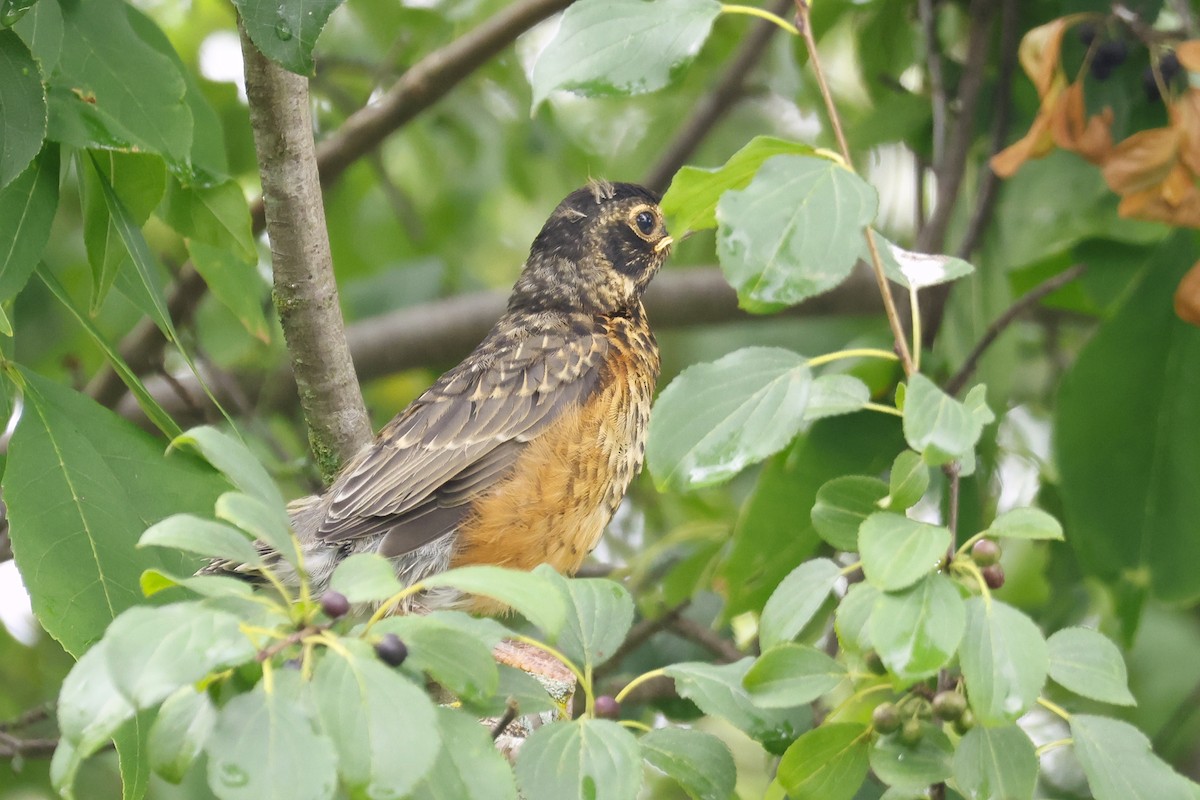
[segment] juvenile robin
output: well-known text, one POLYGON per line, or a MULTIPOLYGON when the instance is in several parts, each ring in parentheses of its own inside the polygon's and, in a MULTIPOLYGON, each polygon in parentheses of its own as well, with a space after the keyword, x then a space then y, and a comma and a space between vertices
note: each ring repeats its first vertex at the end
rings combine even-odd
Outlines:
MULTIPOLYGON (((324 493, 292 504, 292 523, 304 547, 306 569, 318 594, 339 562, 353 553, 374 552, 391 560, 405 585, 455 566, 489 564, 528 570, 543 562, 566 574, 574 573, 597 542, 642 463, 651 399, 659 371, 659 352, 641 301, 643 292, 667 256, 672 245, 654 192, 633 184, 594 181, 563 199, 536 237, 503 316, 475 349, 383 428, 374 441, 353 458, 324 493)), ((453 607, 482 612, 499 610, 487 601, 439 589, 415 600, 423 608, 453 607)))

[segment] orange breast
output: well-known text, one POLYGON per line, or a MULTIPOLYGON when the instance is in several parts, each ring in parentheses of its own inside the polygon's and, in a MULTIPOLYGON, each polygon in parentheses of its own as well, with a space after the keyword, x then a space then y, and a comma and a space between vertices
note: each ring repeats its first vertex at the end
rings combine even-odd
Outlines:
MULTIPOLYGON (((566 574, 574 573, 597 542, 643 460, 645 430, 658 369, 657 347, 644 324, 614 319, 610 350, 596 391, 580 406, 567 412, 531 442, 506 478, 478 500, 458 530, 451 566, 492 564, 526 571, 543 562, 566 574)), ((486 603, 476 603, 471 610, 487 612, 486 603)))

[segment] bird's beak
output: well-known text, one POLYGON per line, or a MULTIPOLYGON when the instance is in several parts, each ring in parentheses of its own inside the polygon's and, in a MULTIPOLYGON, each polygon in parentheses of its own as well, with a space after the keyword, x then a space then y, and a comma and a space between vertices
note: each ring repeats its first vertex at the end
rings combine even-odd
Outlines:
POLYGON ((671 246, 674 240, 671 236, 668 235, 658 242, 654 247, 654 252, 659 253, 665 250, 671 246))

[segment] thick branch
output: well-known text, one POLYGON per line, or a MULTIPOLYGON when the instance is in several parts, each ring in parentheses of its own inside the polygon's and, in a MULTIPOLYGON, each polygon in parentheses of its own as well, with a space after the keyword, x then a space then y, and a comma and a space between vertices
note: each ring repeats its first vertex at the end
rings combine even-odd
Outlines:
MULTIPOLYGON (((499 290, 462 295, 406 308, 354 323, 346 331, 359 378, 365 381, 415 367, 452 365, 466 355, 483 337, 504 309, 507 293, 499 290)), ((747 314, 738 308, 736 294, 716 267, 668 271, 655 279, 646 296, 647 313, 656 332, 691 326, 771 319, 747 314)), ((797 316, 876 315, 882 306, 869 273, 861 270, 836 289, 808 300, 784 313, 797 316)), ((193 375, 180 375, 177 380, 189 399, 185 400, 160 377, 147 379, 146 387, 181 425, 200 421, 188 416, 193 405, 205 408, 209 405, 193 375)), ((296 393, 285 368, 264 379, 261 374, 244 376, 243 387, 261 410, 278 410, 294 406, 296 393)), ((132 397, 125 397, 117 411, 141 423, 145 419, 132 397)), ((227 381, 211 381, 219 399, 224 401, 227 381)))
MULTIPOLYGON (((678 131, 643 181, 646 186, 660 192, 665 191, 671 179, 725 114, 730 111, 742 94, 747 76, 763 56, 773 35, 780 29, 775 23, 765 20, 757 21, 738 49, 714 89, 699 100, 691 116, 678 131)), ((778 0, 771 11, 782 16, 792 5, 793 0, 778 0)))
MULTIPOLYGON (((380 144, 388 135, 442 98, 465 78, 510 44, 529 28, 570 4, 570 0, 522 0, 512 4, 458 39, 426 56, 410 68, 378 102, 355 113, 317 149, 317 160, 323 186, 329 187, 352 162, 380 144)), ((133 371, 140 375, 150 371, 160 359, 165 342, 152 321, 147 320, 135 327, 121 343, 120 351, 133 371)), ((176 324, 182 326, 190 319, 206 290, 205 282, 190 265, 184 265, 168 298, 168 307, 176 324)), ((88 387, 89 394, 103 405, 114 405, 125 393, 125 387, 111 368, 104 368, 88 387)), ((265 226, 264 208, 261 199, 250 205, 254 234, 261 233, 265 226)))
POLYGON ((373 435, 344 332, 328 239, 320 182, 317 172, 307 80, 284 69, 260 54, 243 29, 241 33, 247 96, 263 188, 267 225, 272 248, 275 303, 286 339, 312 449, 323 476, 328 479, 373 435))

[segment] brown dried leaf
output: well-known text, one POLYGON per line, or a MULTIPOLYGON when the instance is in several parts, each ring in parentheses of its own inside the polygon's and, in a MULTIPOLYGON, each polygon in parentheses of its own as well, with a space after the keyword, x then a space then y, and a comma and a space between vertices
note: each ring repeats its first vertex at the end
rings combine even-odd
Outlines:
POLYGON ((1061 76, 1061 70, 1059 60, 1063 35, 1077 15, 1057 19, 1031 30, 1023 37, 1019 47, 1019 58, 1023 68, 1034 84, 1043 99, 1050 92, 1056 77, 1061 76))
POLYGON ((1164 196, 1161 185, 1125 195, 1118 207, 1118 212, 1121 217, 1163 222, 1178 227, 1189 227, 1200 228, 1200 193, 1193 184, 1176 203, 1169 202, 1164 196))
POLYGON ((1051 129, 1054 141, 1060 148, 1076 152, 1092 163, 1100 163, 1106 159, 1112 149, 1111 127, 1114 117, 1112 109, 1107 107, 1099 114, 1092 116, 1085 121, 1085 105, 1082 81, 1077 81, 1068 86, 1055 106, 1051 118, 1051 129))
POLYGON ((1183 276, 1174 295, 1174 306, 1175 312, 1180 319, 1190 324, 1200 327, 1200 260, 1183 276))
POLYGON ((1200 175, 1200 89, 1187 89, 1172 106, 1172 124, 1181 132, 1180 158, 1194 174, 1200 175))
POLYGON ((1200 40, 1191 40, 1180 43, 1176 46, 1175 51, 1176 56, 1183 67, 1190 72, 1200 72, 1200 40))
POLYGON ((1105 181, 1114 192, 1125 195, 1156 187, 1164 181, 1175 165, 1181 137, 1179 132, 1174 126, 1141 131, 1132 135, 1116 145, 1112 150, 1102 169, 1105 181))

